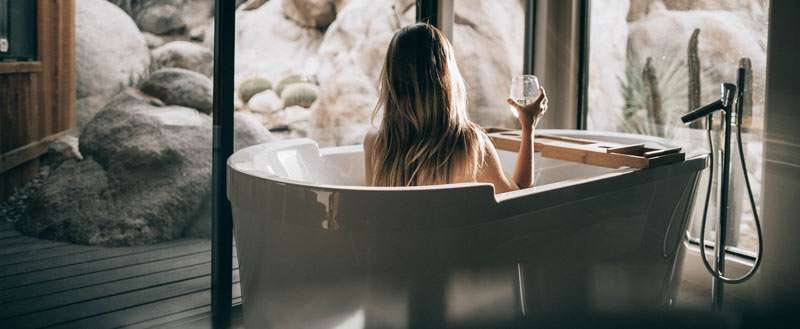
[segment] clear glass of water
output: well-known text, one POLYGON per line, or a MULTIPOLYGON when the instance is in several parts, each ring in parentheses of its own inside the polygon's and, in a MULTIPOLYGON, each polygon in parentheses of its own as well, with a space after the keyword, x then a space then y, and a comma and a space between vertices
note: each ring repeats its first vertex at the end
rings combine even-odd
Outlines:
MULTIPOLYGON (((530 104, 536 100, 539 96, 539 92, 540 85, 538 79, 535 75, 518 75, 514 77, 513 76, 510 91, 510 98, 523 106, 530 104)), ((515 117, 519 116, 517 110, 510 106, 508 107, 515 117)))

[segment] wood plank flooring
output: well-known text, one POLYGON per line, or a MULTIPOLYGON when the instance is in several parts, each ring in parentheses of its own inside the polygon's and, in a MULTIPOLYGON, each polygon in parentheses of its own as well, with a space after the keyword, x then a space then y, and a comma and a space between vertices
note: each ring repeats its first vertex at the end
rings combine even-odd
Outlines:
MULTIPOLYGON (((202 239, 185 239, 146 246, 111 248, 83 246, 37 239, 21 235, 11 224, 0 221, 0 328, 98 328, 205 327, 210 318, 210 241, 202 239)), ((234 250, 233 302, 237 305, 241 304, 238 265, 234 250)), ((241 309, 238 305, 234 310, 234 319, 241 309)))

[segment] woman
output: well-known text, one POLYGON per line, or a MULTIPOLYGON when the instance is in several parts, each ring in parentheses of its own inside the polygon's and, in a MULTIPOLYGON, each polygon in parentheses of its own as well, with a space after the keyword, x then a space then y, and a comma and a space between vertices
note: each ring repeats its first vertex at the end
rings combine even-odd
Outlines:
POLYGON ((493 184, 496 194, 532 186, 533 180, 532 145, 533 131, 540 117, 547 110, 547 98, 542 88, 539 99, 524 107, 510 99, 506 101, 516 109, 522 129, 522 141, 519 151, 514 174, 511 181, 504 175, 496 149, 479 126, 468 119, 466 105, 466 88, 455 61, 452 46, 438 29, 428 24, 415 24, 402 29, 395 34, 389 46, 381 76, 379 98, 375 113, 383 108, 383 117, 379 130, 368 133, 364 140, 366 181, 371 186, 409 186, 469 182, 487 182, 493 184))

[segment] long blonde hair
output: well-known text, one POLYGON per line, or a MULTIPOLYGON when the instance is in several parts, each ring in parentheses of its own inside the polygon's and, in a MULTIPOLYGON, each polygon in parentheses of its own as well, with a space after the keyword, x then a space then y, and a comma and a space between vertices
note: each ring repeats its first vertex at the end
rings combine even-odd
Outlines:
POLYGON ((369 183, 374 186, 408 186, 447 183, 464 175, 475 178, 483 160, 485 136, 481 128, 468 119, 466 106, 467 101, 465 84, 456 64, 452 48, 443 33, 431 25, 422 23, 405 27, 395 34, 389 46, 380 80, 380 93, 373 117, 382 109, 383 113, 381 124, 373 145, 372 172, 369 183))

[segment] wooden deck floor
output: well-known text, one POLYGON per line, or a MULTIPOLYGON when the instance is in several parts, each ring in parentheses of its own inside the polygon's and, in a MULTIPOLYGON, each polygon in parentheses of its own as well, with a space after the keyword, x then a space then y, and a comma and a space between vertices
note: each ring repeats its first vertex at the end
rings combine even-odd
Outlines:
MULTIPOLYGON (((194 327, 208 318, 210 310, 210 283, 211 257, 209 240, 187 239, 147 246, 115 248, 83 246, 37 239, 21 235, 8 223, 0 221, 0 328, 121 328, 179 327, 185 323, 194 327)), ((233 294, 235 305, 240 303, 238 265, 234 251, 233 294)))

